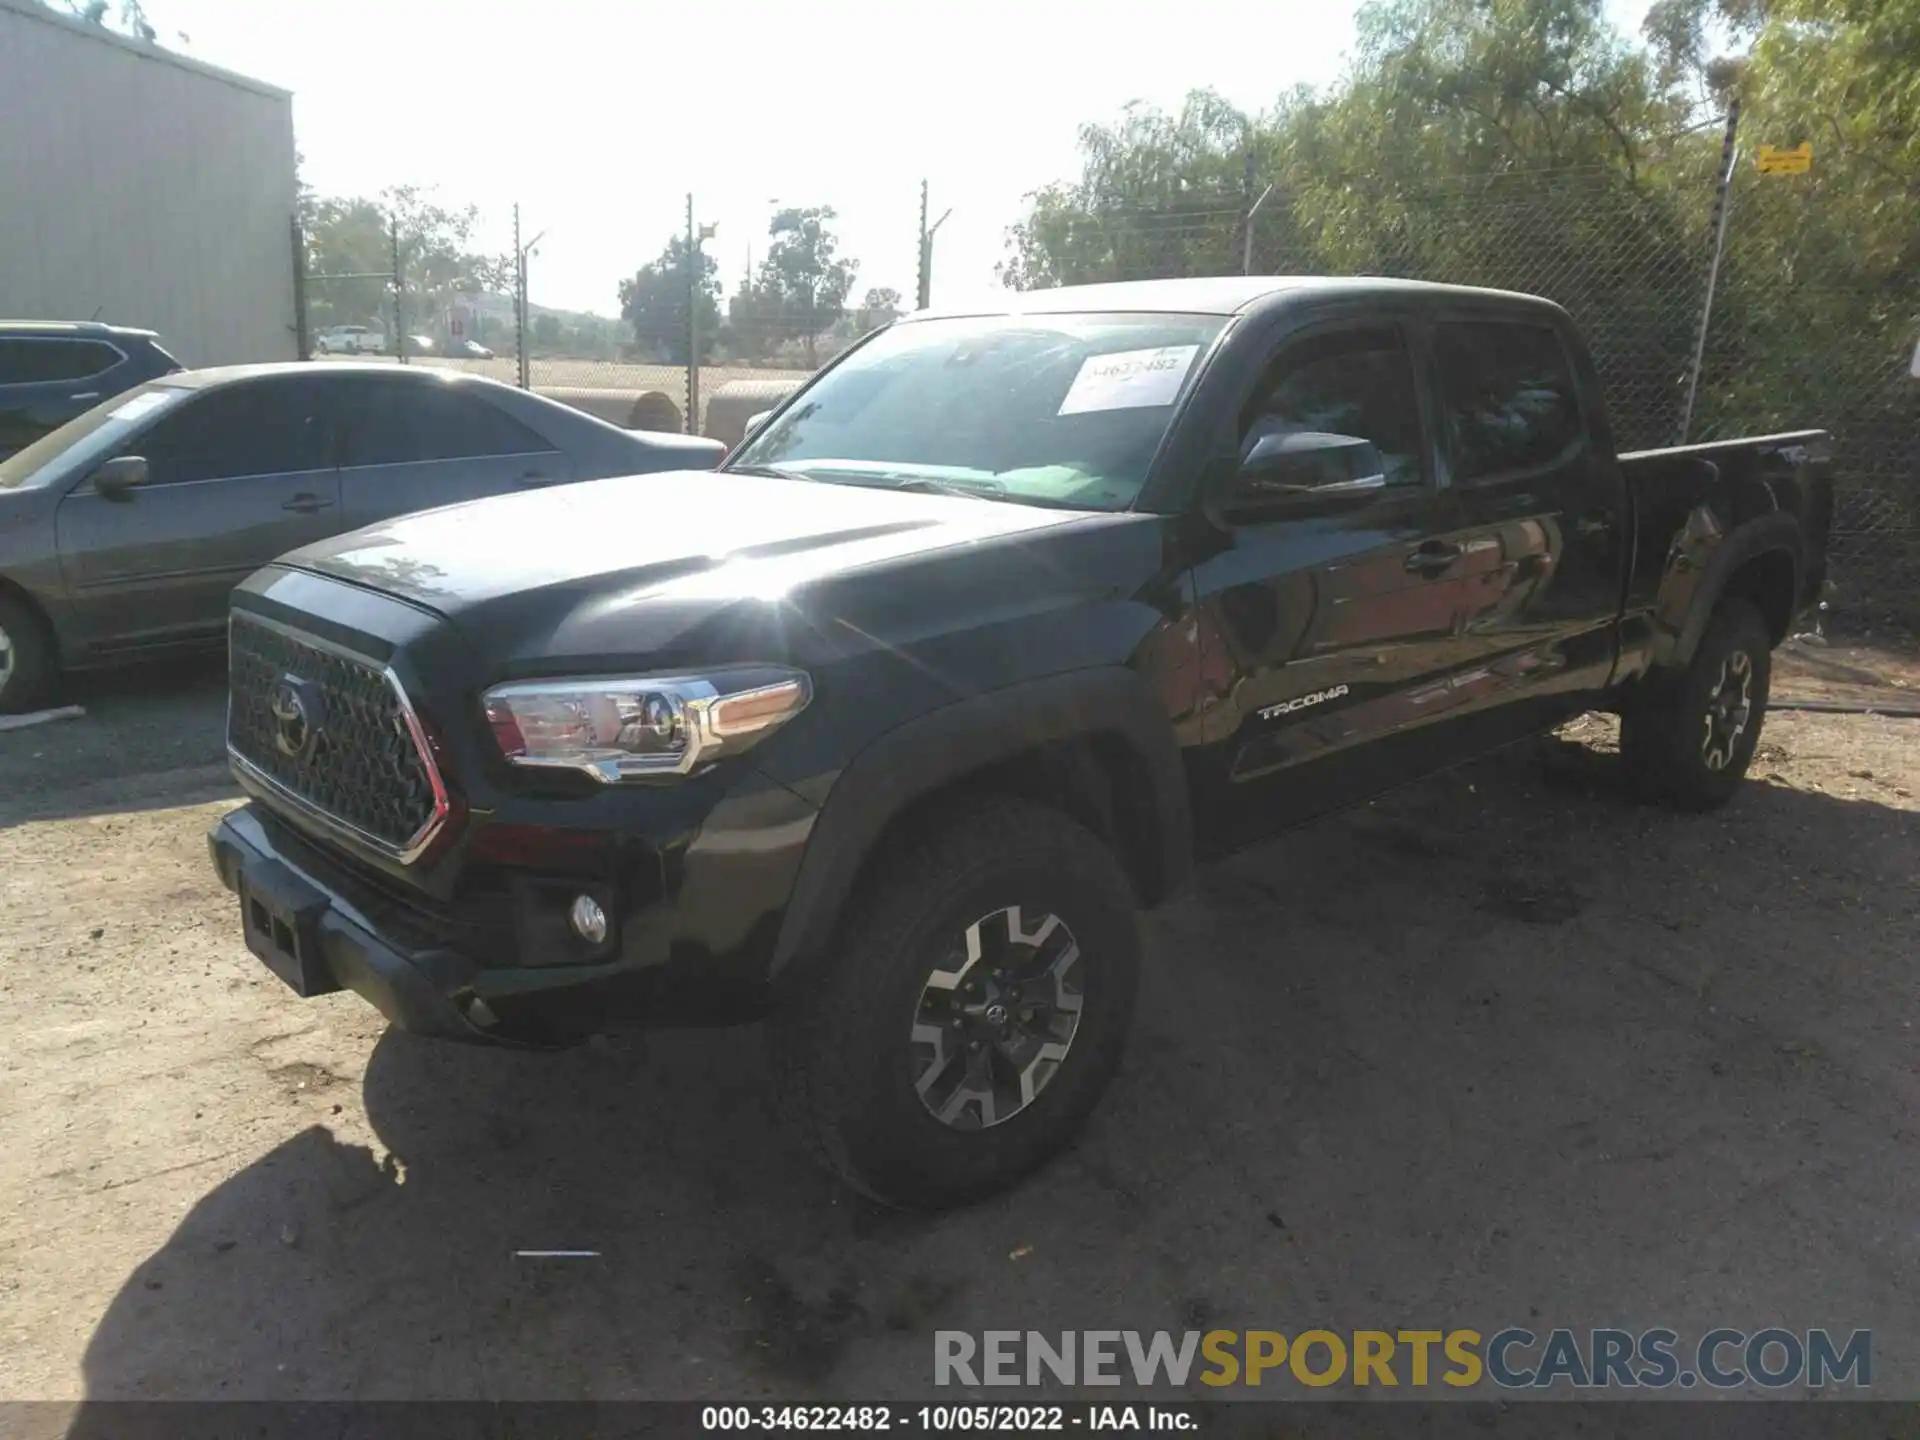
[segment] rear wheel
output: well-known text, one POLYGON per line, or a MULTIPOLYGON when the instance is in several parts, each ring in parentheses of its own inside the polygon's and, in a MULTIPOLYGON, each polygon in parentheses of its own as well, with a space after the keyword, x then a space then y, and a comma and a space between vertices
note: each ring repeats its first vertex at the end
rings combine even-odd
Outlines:
POLYGON ((39 616, 14 597, 0 593, 0 714, 24 712, 40 705, 51 690, 55 676, 53 647, 39 616))
POLYGON ((809 991, 770 1026, 781 1105, 810 1138, 819 1157, 848 1184, 886 1203, 927 1209, 962 1204, 1002 1190, 1067 1145, 1101 1095, 1116 1068, 1131 1019, 1140 961, 1132 889, 1108 847, 1071 819, 1044 806, 1007 798, 964 809, 884 863, 840 928, 834 955, 809 991))
POLYGON ((1722 600, 1713 612, 1690 666, 1660 691, 1622 716, 1621 753, 1636 783, 1652 797, 1686 810, 1704 811, 1724 804, 1737 790, 1757 747, 1769 696, 1772 637, 1763 615, 1749 601, 1736 598, 1722 600))

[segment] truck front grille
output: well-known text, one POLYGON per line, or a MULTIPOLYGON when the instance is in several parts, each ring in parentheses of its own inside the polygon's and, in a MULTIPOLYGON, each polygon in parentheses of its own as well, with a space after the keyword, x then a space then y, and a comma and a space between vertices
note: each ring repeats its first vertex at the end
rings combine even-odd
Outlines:
POLYGON ((434 836, 448 811, 447 795, 404 694, 383 667, 333 646, 241 614, 234 614, 229 627, 230 673, 228 749, 245 779, 255 780, 296 809, 397 859, 412 860, 434 836))

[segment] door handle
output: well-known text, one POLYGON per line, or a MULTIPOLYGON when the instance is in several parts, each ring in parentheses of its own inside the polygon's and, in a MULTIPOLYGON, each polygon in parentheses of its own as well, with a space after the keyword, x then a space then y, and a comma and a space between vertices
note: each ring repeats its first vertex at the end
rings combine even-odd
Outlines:
POLYGON ((76 402, 90 400, 96 400, 100 398, 100 391, 75 394, 69 397, 69 402, 76 402))
POLYGON ((549 477, 542 472, 528 471, 518 477, 518 484, 530 486, 541 485, 549 482, 549 477))
POLYGON ((283 502, 282 508, 289 511, 305 514, 311 514, 330 507, 332 502, 317 495, 309 493, 300 493, 283 502))
POLYGON ((1449 542, 1430 541, 1409 553, 1405 562, 1405 568, 1408 572, 1430 575, 1437 574, 1445 570, 1461 557, 1463 551, 1460 545, 1449 542))

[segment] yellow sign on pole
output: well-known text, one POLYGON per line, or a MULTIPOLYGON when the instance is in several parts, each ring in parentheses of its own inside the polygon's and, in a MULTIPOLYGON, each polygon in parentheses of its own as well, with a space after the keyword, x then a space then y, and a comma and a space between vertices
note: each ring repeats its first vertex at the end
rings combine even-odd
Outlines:
POLYGON ((1801 174, 1810 171, 1812 156, 1811 142, 1804 142, 1798 146, 1790 149, 1764 145, 1758 147, 1757 166, 1761 174, 1801 174))

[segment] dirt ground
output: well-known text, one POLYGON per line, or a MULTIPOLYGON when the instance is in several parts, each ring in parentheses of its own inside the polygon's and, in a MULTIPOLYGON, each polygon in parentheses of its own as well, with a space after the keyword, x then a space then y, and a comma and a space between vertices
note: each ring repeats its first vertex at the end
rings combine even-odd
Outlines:
POLYGON ((1603 720, 1208 867, 1190 894, 1150 920, 1146 990, 1127 1065, 1079 1147, 1007 1197, 943 1218, 880 1214, 837 1191, 768 1117, 756 1034, 671 1032, 548 1057, 492 1053, 394 1035, 350 994, 302 1003, 247 954, 202 837, 231 796, 221 764, 218 670, 186 670, 89 687, 86 718, 0 735, 0 1398, 897 1397, 930 1393, 934 1329, 1475 1327, 1872 1328, 1876 1396, 1920 1397, 1920 1063, 1916 1063, 1920 720, 1786 712, 1770 718, 1753 783, 1720 815, 1681 818, 1622 798, 1603 720), (524 1260, 520 1249, 592 1249, 592 1260, 524 1260))

